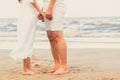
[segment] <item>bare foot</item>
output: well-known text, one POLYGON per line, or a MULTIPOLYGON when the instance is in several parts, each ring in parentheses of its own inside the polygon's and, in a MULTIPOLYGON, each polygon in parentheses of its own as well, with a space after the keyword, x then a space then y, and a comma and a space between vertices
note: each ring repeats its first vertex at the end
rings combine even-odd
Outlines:
POLYGON ((68 73, 67 67, 65 66, 60 66, 54 73, 54 74, 59 75, 63 74, 68 73))
POLYGON ((31 70, 23 71, 23 75, 33 75, 38 74, 40 73, 33 70, 29 69, 31 70))
POLYGON ((47 71, 47 73, 54 73, 59 67, 59 65, 58 65, 56 66, 55 66, 47 71))

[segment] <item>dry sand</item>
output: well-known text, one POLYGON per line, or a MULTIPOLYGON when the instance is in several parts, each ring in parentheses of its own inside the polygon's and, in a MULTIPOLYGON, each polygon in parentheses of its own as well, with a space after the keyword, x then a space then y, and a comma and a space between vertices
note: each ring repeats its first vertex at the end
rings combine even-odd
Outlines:
POLYGON ((120 80, 120 49, 111 49, 113 48, 106 49, 100 48, 98 49, 69 49, 68 52, 68 65, 69 73, 61 75, 57 75, 49 74, 45 73, 45 71, 52 67, 53 63, 52 57, 50 53, 49 49, 35 49, 33 52, 34 54, 32 58, 32 65, 34 69, 40 72, 42 73, 38 75, 27 76, 29 75, 23 75, 21 74, 22 68, 22 62, 16 62, 9 57, 8 54, 10 51, 11 50, 6 50, 4 49, 0 50, 0 80, 120 80))

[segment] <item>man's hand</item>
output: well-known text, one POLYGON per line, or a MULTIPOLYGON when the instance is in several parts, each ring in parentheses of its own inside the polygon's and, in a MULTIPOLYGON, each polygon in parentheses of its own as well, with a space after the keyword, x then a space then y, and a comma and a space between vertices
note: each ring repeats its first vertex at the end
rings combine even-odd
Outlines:
POLYGON ((52 13, 52 9, 48 9, 45 14, 45 16, 47 19, 51 21, 53 18, 52 13))
POLYGON ((43 23, 44 21, 44 16, 40 14, 38 14, 38 18, 40 21, 41 19, 43 23))

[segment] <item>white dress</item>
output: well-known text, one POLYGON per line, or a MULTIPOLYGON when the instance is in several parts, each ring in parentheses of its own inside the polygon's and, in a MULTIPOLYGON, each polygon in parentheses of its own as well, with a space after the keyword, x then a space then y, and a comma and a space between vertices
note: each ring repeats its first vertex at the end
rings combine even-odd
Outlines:
POLYGON ((36 27, 37 19, 37 13, 35 9, 32 4, 33 0, 22 0, 20 3, 20 15, 18 19, 17 34, 18 32, 18 43, 17 48, 10 53, 10 55, 13 59, 18 60, 22 60, 28 58, 26 57, 31 57, 32 55, 33 44, 34 40, 36 27))

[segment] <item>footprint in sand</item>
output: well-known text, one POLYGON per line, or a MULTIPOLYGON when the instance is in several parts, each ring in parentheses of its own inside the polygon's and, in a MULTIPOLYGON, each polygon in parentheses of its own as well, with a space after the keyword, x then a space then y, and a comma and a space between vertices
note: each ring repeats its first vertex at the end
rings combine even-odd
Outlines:
MULTIPOLYGON (((116 78, 106 78, 105 76, 104 78, 100 79, 100 80, 120 80, 116 78)), ((98 80, 99 80, 99 79, 98 80)))
POLYGON ((34 67, 37 68, 41 68, 41 65, 37 64, 35 64, 34 67))
POLYGON ((74 73, 87 72, 91 72, 95 71, 93 68, 80 66, 72 66, 70 67, 69 68, 70 72, 73 73, 74 73))
POLYGON ((14 73, 20 70, 17 69, 19 68, 13 68, 9 69, 10 71, 10 72, 14 73))

